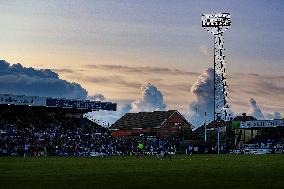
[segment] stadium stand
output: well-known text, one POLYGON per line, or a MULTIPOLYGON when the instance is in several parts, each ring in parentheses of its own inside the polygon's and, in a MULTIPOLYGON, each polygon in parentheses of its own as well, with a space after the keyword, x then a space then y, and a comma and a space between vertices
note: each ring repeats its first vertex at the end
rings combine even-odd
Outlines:
MULTIPOLYGON (((136 150, 136 144, 142 141, 145 146, 144 152, 154 154, 161 145, 169 148, 173 143, 155 138, 147 140, 143 137, 128 137, 116 138, 112 137, 109 130, 84 117, 83 114, 92 110, 88 108, 82 108, 82 104, 73 102, 71 107, 70 102, 65 100, 52 107, 40 103, 44 102, 43 98, 37 97, 18 96, 14 97, 9 95, 4 98, 2 95, 2 103, 0 103, 0 156, 99 156, 122 155, 133 154, 136 150)), ((116 103, 108 109, 113 110, 116 103)), ((58 102, 62 99, 57 100, 54 102, 58 102)))

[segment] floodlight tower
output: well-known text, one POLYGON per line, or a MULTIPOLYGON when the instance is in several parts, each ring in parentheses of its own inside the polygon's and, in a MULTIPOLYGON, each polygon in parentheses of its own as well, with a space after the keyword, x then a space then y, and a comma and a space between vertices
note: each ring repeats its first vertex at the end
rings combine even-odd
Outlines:
POLYGON ((229 111, 227 86, 226 79, 225 58, 224 51, 225 51, 224 47, 224 43, 223 32, 229 28, 231 24, 230 13, 218 13, 216 14, 202 14, 202 27, 212 34, 214 35, 214 120, 220 118, 226 121, 230 119, 229 111))

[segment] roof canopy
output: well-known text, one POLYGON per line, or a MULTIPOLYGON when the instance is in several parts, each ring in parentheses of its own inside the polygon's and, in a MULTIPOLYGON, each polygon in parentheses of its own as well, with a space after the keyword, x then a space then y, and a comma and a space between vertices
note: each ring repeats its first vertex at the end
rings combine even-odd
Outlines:
MULTIPOLYGON (((176 110, 170 110, 168 111, 162 111, 146 112, 132 113, 128 113, 126 114, 114 123, 110 128, 113 129, 125 129, 144 128, 153 128, 161 126, 163 123, 165 121, 176 112, 181 116, 181 114, 176 110)), ((188 123, 183 117, 182 118, 188 123)))

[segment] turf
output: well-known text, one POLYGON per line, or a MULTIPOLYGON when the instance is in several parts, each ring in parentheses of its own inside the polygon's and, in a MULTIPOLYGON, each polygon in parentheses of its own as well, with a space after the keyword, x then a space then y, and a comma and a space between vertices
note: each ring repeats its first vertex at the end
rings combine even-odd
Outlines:
POLYGON ((130 188, 134 189, 141 188, 173 188, 255 188, 284 188, 284 155, 280 154, 276 155, 210 155, 176 156, 171 160, 162 160, 152 157, 145 157, 137 159, 133 157, 82 158, 68 157, 24 158, 0 157, 0 188, 102 188, 130 188))

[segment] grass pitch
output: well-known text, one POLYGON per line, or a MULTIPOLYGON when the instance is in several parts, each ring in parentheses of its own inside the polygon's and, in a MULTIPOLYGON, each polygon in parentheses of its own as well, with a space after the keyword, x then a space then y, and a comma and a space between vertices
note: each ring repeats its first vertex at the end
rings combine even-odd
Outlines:
POLYGON ((25 158, 0 157, 0 188, 99 188, 106 188, 110 189, 115 188, 129 188, 133 189, 142 188, 162 188, 170 188, 174 189, 179 188, 274 188, 284 188, 284 154, 274 155, 208 155, 176 156, 171 160, 160 160, 154 157, 145 157, 137 159, 129 156, 123 157, 88 158, 64 157, 51 157, 39 158, 35 157, 25 158))

